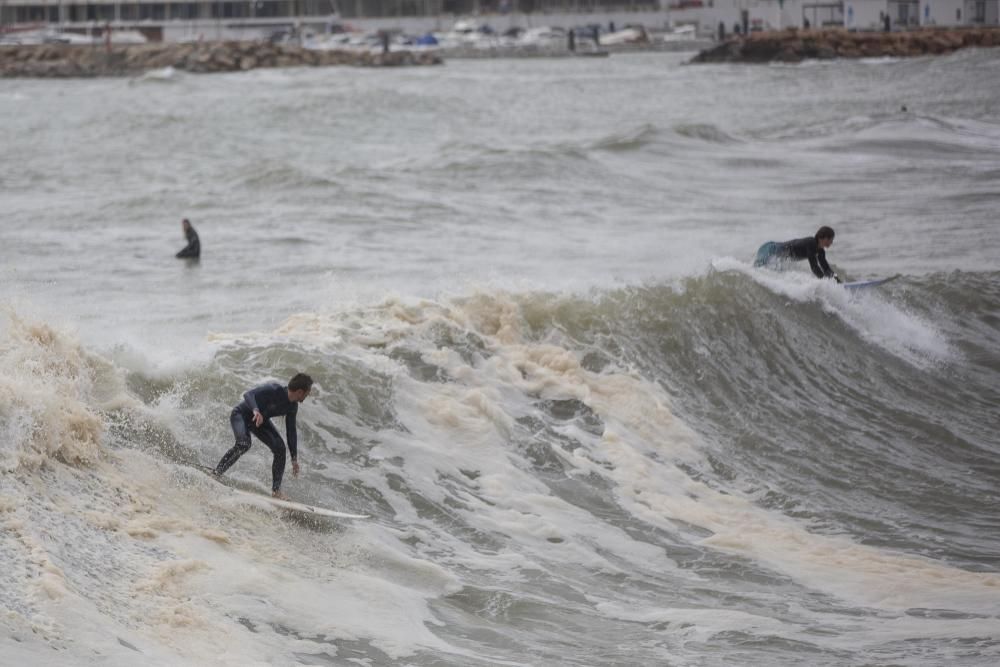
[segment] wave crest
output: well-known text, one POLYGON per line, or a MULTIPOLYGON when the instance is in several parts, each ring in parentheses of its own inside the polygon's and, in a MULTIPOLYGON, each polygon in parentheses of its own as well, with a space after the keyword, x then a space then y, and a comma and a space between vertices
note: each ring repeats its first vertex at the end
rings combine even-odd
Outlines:
POLYGON ((6 341, 0 349, 0 413, 3 423, 0 447, 0 467, 10 472, 21 467, 37 468, 50 458, 73 465, 92 464, 100 455, 104 423, 92 406, 92 399, 100 368, 107 365, 83 350, 78 342, 68 335, 42 323, 25 321, 12 313, 8 316, 6 341))

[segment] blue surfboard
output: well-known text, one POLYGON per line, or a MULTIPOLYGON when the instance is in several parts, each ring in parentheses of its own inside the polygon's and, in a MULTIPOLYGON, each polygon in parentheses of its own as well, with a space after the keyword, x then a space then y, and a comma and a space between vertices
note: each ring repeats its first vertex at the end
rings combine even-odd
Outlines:
POLYGON ((842 285, 844 288, 852 291, 856 290, 865 289, 882 285, 898 278, 900 274, 898 274, 886 278, 861 281, 849 282, 842 285))

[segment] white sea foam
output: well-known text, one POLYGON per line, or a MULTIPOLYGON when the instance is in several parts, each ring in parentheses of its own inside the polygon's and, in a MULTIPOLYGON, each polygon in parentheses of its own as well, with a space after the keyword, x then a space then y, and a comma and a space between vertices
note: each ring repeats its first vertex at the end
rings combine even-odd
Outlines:
POLYGON ((24 321, 10 311, 2 324, 5 335, 0 348, 0 414, 3 418, 0 459, 3 470, 12 471, 22 466, 36 468, 52 457, 73 464, 95 462, 99 456, 102 425, 92 406, 101 385, 96 376, 112 381, 108 367, 97 358, 88 354, 71 338, 42 323, 24 321))
MULTIPOLYGON (((782 272, 753 269, 744 262, 729 257, 712 262, 715 269, 741 272, 773 292, 800 303, 815 302, 826 312, 840 319, 864 339, 898 357, 923 368, 954 360, 958 353, 945 335, 930 321, 904 307, 875 288, 853 292, 844 289, 832 281, 815 279, 811 273, 791 270, 782 272)), ((888 285, 883 290, 893 288, 888 285)))
POLYGON ((108 388, 95 386, 115 379, 109 363, 83 351, 70 337, 43 324, 25 322, 11 315, 0 360, 3 371, 4 470, 0 479, 0 519, 4 527, 0 550, 9 566, 0 579, 0 595, 8 611, 0 620, 19 649, 42 652, 41 644, 72 649, 77 658, 89 652, 106 656, 110 664, 130 664, 140 651, 144 664, 293 664, 286 656, 290 636, 299 651, 336 654, 335 639, 363 639, 395 660, 421 647, 444 653, 456 652, 425 628, 434 623, 424 600, 455 588, 453 577, 439 566, 384 547, 378 526, 365 525, 365 539, 325 531, 315 534, 288 526, 280 513, 263 513, 229 501, 229 492, 206 477, 136 451, 108 448, 101 412, 109 403, 117 410, 137 409, 135 419, 166 418, 176 407, 167 402, 150 411, 132 400, 107 400, 108 388))
MULTIPOLYGON (((569 422, 559 428, 577 446, 551 449, 571 477, 607 479, 622 510, 647 525, 692 540, 701 547, 750 559, 805 586, 863 607, 894 611, 918 607, 947 608, 963 613, 996 614, 1000 578, 858 544, 845 537, 813 534, 802 524, 756 505, 737 490, 711 488, 688 472, 704 465, 700 438, 674 415, 664 390, 638 375, 612 368, 598 374, 582 367, 578 353, 553 340, 531 340, 518 300, 496 292, 449 303, 393 301, 352 314, 305 314, 291 318, 271 334, 243 334, 242 344, 281 341, 325 354, 341 354, 393 378, 393 408, 405 429, 383 432, 368 454, 381 465, 351 474, 334 466, 316 474, 341 482, 356 474, 390 504, 395 514, 390 525, 362 521, 330 532, 287 523, 282 515, 235 503, 228 491, 201 474, 136 450, 108 448, 101 414, 106 406, 167 427, 184 412, 181 400, 169 393, 148 407, 127 396, 112 364, 87 352, 61 331, 11 318, 0 364, 17 373, 6 391, 3 407, 12 439, 0 485, 1 551, 12 566, 0 580, 0 590, 12 611, 2 620, 10 636, 24 646, 69 646, 106 655, 110 664, 126 664, 139 650, 148 664, 288 664, 287 651, 336 657, 344 642, 359 641, 395 661, 425 650, 459 659, 464 650, 440 638, 431 604, 485 575, 490 582, 524 583, 527 572, 542 570, 554 577, 565 567, 622 576, 651 572, 697 583, 700 576, 678 567, 662 550, 583 507, 552 493, 516 445, 520 420, 535 413, 538 400, 577 400, 603 422, 602 433, 586 432, 569 422), (487 535, 503 536, 503 548, 484 548, 434 520, 384 474, 393 469, 418 496, 487 535), (408 344, 445 373, 449 382, 420 382, 383 354, 386 345, 408 344), (485 346, 473 356, 435 345, 442 326, 475 335, 485 346), (14 387, 47 386, 52 402, 40 391, 26 402, 14 387), (711 536, 695 537, 691 526, 711 536)), ((779 621, 732 612, 692 626, 677 641, 695 643, 727 628, 794 637, 779 621)), ((623 619, 621 602, 595 595, 593 609, 609 618, 623 619)), ((668 622, 679 613, 652 610, 634 617, 645 622, 668 622)), ((317 419, 331 416, 317 404, 317 419)))
MULTIPOLYGON (((621 506, 643 521, 675 533, 680 525, 693 525, 712 532, 700 544, 751 558, 808 586, 859 605, 890 609, 939 606, 974 612, 995 613, 1000 576, 970 572, 935 562, 860 545, 845 537, 813 534, 797 521, 758 507, 735 490, 718 491, 691 477, 680 464, 701 462, 700 439, 671 413, 670 400, 659 387, 637 376, 619 372, 595 373, 583 369, 575 353, 557 346, 525 340, 517 302, 493 293, 445 306, 424 301, 407 307, 390 302, 382 313, 368 311, 381 340, 419 342, 426 327, 442 320, 471 329, 488 341, 489 356, 470 362, 457 355, 427 347, 424 358, 442 366, 454 382, 429 385, 398 376, 396 408, 407 427, 407 438, 388 437, 371 454, 404 461, 405 476, 427 497, 444 504, 447 493, 438 481, 443 478, 463 479, 463 469, 483 472, 469 487, 468 508, 457 511, 477 523, 511 536, 529 558, 545 562, 551 550, 544 542, 552 537, 564 542, 559 557, 589 567, 615 569, 592 545, 596 544, 636 567, 648 566, 650 557, 668 569, 673 565, 612 527, 550 495, 509 445, 514 422, 539 398, 576 399, 590 407, 606 424, 602 436, 577 436, 582 447, 558 454, 580 474, 598 475, 612 481, 621 506)), ((840 298, 817 292, 813 285, 769 277, 762 278, 801 298, 840 298)), ((308 318, 302 334, 323 341, 323 318, 308 318)), ((290 321, 280 331, 293 337, 301 320, 290 321)), ((357 340, 370 341, 370 332, 358 331, 357 340)), ((417 516, 404 510, 405 520, 419 521, 417 516)), ((331 317, 332 327, 341 332, 337 317, 331 317)))
POLYGON ((364 527, 364 538, 348 533, 303 530, 288 524, 281 513, 264 512, 229 502, 229 491, 197 473, 184 471, 135 451, 83 471, 59 466, 43 481, 30 476, 3 479, 5 536, 0 545, 7 558, 26 564, 28 577, 16 569, 1 581, 3 596, 14 608, 2 621, 15 641, 32 646, 42 642, 54 646, 73 644, 75 653, 93 651, 110 656, 114 665, 137 659, 128 645, 137 647, 145 664, 182 664, 259 665, 296 664, 287 658, 289 643, 302 653, 337 655, 336 640, 363 640, 396 660, 420 648, 446 653, 457 652, 427 629, 435 623, 424 600, 455 589, 454 578, 439 566, 384 548, 377 526, 364 527))

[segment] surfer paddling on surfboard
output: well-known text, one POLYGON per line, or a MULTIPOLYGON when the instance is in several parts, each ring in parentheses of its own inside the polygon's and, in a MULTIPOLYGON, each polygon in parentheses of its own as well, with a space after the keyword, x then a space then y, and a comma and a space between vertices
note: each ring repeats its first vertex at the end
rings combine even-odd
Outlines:
POLYGON ((825 251, 832 245, 835 234, 833 229, 827 226, 821 226, 813 237, 808 237, 782 242, 768 242, 763 244, 757 252, 754 267, 760 267, 765 266, 775 268, 788 261, 795 261, 808 260, 812 271, 817 278, 832 278, 841 283, 841 279, 830 267, 826 260, 825 251))
POLYGON ((235 438, 235 444, 222 458, 213 471, 214 475, 221 476, 251 447, 251 433, 270 448, 273 454, 272 473, 272 497, 284 500, 288 499, 280 490, 285 464, 285 444, 269 418, 284 415, 288 449, 291 456, 293 476, 298 476, 296 417, 298 406, 309 395, 313 382, 312 377, 298 372, 285 387, 275 382, 263 384, 245 392, 242 401, 233 409, 230 416, 231 425, 235 438))

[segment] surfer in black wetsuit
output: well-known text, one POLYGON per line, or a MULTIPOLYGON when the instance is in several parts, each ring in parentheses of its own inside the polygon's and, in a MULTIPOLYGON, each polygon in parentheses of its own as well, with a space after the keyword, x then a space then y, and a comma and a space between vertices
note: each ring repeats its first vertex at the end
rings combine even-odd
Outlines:
POLYGON ((782 242, 766 242, 758 249, 754 265, 755 267, 779 265, 788 261, 795 261, 808 260, 812 272, 819 278, 834 278, 838 283, 842 282, 838 275, 830 268, 825 256, 825 250, 832 245, 835 234, 833 229, 827 226, 821 226, 813 237, 808 237, 782 242))
POLYGON ((200 241, 197 233, 190 223, 188 219, 182 219, 182 227, 186 237, 188 244, 176 254, 176 258, 191 258, 196 259, 200 257, 200 241))
POLYGON ((273 454, 272 473, 272 497, 287 499, 280 490, 285 464, 285 444, 269 418, 276 416, 285 416, 285 423, 288 449, 291 456, 293 475, 298 476, 296 416, 298 405, 309 395, 313 381, 310 376, 299 372, 290 381, 286 387, 274 382, 261 385, 247 391, 243 396, 243 401, 233 408, 230 418, 232 429, 236 440, 235 444, 222 458, 212 473, 220 477, 251 447, 251 433, 270 448, 273 454))

